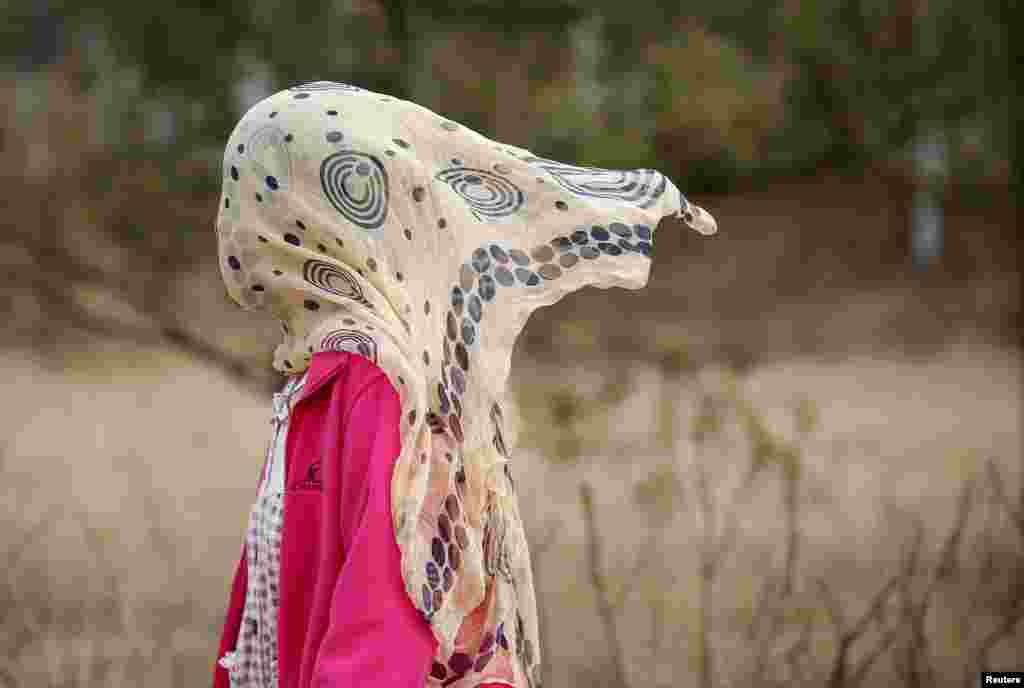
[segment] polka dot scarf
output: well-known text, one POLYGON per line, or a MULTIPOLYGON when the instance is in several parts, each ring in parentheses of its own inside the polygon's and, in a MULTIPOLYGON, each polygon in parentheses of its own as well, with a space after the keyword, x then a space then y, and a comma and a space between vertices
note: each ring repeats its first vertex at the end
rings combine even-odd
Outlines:
POLYGON ((702 209, 688 202, 666 177, 650 169, 620 171, 564 164, 493 140, 413 103, 338 82, 313 82, 278 92, 249 109, 232 133, 225 152, 223 192, 217 223, 220 263, 229 294, 242 308, 267 310, 280 321, 283 338, 275 353, 274 368, 290 375, 302 373, 316 350, 348 350, 368 357, 384 370, 401 397, 402 450, 392 477, 392 511, 407 593, 431 626, 440 645, 429 680, 448 686, 487 669, 499 647, 509 651, 515 686, 539 685, 536 608, 529 557, 504 435, 501 410, 514 342, 532 312, 584 286, 639 288, 647 283, 655 229, 662 218, 672 214, 703 234, 715 233, 715 221, 702 209))

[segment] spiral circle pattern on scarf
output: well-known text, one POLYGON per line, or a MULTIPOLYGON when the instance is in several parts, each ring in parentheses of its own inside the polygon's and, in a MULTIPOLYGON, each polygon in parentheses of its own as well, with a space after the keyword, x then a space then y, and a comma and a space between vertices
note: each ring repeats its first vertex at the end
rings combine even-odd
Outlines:
POLYGON ((389 200, 389 188, 387 172, 379 160, 374 156, 352 151, 340 151, 324 158, 320 170, 321 185, 324 193, 336 210, 352 223, 365 229, 377 229, 383 224, 387 216, 389 200))
POLYGON ((372 304, 367 301, 357 279, 349 272, 335 265, 316 259, 308 259, 303 266, 303 277, 309 283, 327 292, 350 299, 368 307, 372 308, 372 304))
POLYGON ((649 207, 663 194, 667 186, 667 178, 659 172, 649 169, 627 170, 613 170, 601 168, 575 166, 540 157, 525 157, 523 161, 541 167, 563 188, 576 195, 597 198, 603 198, 631 203, 641 208, 649 207))
POLYGON ((513 182, 497 174, 484 170, 462 167, 453 167, 436 174, 437 179, 449 185, 467 204, 478 219, 494 219, 514 214, 524 203, 524 194, 513 182))
POLYGON ((371 337, 363 332, 356 330, 340 329, 329 332, 321 341, 321 347, 326 350, 343 351, 355 351, 376 363, 378 362, 376 341, 371 337))
MULTIPOLYGON (((293 163, 291 153, 287 145, 286 134, 276 125, 270 124, 258 128, 249 135, 242 146, 254 174, 261 179, 272 177, 275 187, 267 186, 271 192, 288 187, 293 176, 293 163)), ((233 181, 238 181, 235 177, 240 174, 238 167, 232 164, 231 171, 233 181)), ((241 153, 235 159, 237 165, 241 165, 241 153)))

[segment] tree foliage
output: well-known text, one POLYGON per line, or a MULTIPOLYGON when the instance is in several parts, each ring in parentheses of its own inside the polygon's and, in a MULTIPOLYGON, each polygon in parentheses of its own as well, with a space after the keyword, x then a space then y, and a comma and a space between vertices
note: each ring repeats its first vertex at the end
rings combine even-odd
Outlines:
POLYGON ((135 143, 119 133, 140 127, 173 155, 219 145, 252 99, 297 82, 320 79, 348 81, 417 101, 551 155, 621 166, 655 161, 695 189, 724 190, 753 179, 855 165, 905 166, 909 148, 924 137, 947 142, 955 175, 969 179, 1007 176, 1012 134, 1009 5, 1005 0, 715 0, 690 3, 472 0, 454 5, 437 0, 249 1, 146 3, 105 0, 90 4, 59 0, 43 3, 13 0, 3 37, 8 56, 25 70, 71 52, 79 56, 81 87, 119 91, 109 106, 114 140, 135 143), (511 101, 534 115, 519 128, 502 125, 501 112, 511 101), (170 116, 174 135, 158 134, 170 116))

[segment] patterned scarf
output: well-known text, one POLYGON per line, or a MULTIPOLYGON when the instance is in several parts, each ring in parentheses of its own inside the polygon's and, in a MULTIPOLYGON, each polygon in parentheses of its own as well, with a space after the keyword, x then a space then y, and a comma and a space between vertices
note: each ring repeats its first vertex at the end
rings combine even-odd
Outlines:
POLYGON ((223 190, 217 225, 221 270, 230 296, 246 310, 267 309, 280 321, 284 339, 275 352, 274 368, 291 376, 304 371, 316 350, 349 350, 370 358, 388 375, 402 403, 402 450, 392 477, 392 512, 407 594, 431 626, 440 646, 430 676, 440 684, 474 685, 500 644, 510 658, 515 686, 539 686, 536 608, 528 549, 515 494, 501 411, 514 343, 531 312, 585 286, 639 288, 647 283, 655 227, 671 214, 703 234, 715 233, 715 220, 701 208, 688 202, 664 175, 649 169, 618 171, 560 163, 493 140, 414 103, 342 83, 314 82, 279 92, 250 108, 232 133, 225 152, 223 190))

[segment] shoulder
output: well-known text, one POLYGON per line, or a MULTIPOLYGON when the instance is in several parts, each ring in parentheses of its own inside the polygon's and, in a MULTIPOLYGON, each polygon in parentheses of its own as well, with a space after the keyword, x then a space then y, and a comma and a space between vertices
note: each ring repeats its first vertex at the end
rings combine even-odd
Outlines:
POLYGON ((361 355, 349 352, 324 351, 314 354, 310 366, 311 378, 316 386, 330 388, 330 396, 345 400, 344 406, 349 406, 368 394, 382 398, 394 395, 397 399, 397 391, 384 371, 371 360, 361 355))

